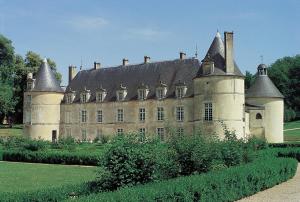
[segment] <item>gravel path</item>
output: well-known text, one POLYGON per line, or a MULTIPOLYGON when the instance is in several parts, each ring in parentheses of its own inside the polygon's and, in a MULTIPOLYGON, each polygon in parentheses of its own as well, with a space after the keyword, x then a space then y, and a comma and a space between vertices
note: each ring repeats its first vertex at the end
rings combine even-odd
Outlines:
POLYGON ((271 188, 258 193, 249 197, 239 200, 239 202, 300 202, 300 164, 299 162, 296 174, 294 177, 286 182, 282 183, 271 188))

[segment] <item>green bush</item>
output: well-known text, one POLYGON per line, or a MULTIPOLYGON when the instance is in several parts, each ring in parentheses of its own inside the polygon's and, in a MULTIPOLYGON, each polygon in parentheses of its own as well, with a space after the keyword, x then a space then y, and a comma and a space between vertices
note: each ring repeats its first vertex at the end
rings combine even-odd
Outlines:
POLYGON ((79 198, 79 201, 234 201, 253 194, 259 191, 266 189, 289 179, 294 176, 297 166, 297 161, 293 159, 283 158, 267 158, 244 165, 233 167, 219 171, 215 171, 204 174, 187 176, 155 183, 151 183, 134 187, 124 188, 114 192, 108 192, 90 195, 86 197, 79 198))
POLYGON ((75 150, 76 146, 76 143, 74 138, 70 136, 66 137, 60 137, 58 141, 54 143, 51 144, 51 148, 56 149, 73 150, 75 150))
POLYGON ((16 149, 14 150, 4 150, 3 153, 3 160, 7 161, 26 162, 40 163, 57 164, 81 165, 91 165, 95 166, 99 164, 101 156, 101 154, 84 152, 79 152, 57 151, 53 151, 49 150, 41 151, 34 151, 36 152, 25 150, 16 149))
POLYGON ((31 140, 29 139, 25 141, 23 147, 28 150, 33 151, 37 151, 44 150, 49 144, 50 143, 42 140, 31 140))
POLYGON ((269 146, 275 148, 279 148, 294 147, 300 147, 300 143, 270 143, 269 146))

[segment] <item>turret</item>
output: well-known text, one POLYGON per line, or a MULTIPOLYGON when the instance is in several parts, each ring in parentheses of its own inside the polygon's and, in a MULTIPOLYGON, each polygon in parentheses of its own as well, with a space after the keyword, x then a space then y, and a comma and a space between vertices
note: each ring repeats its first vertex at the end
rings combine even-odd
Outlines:
POLYGON ((56 141, 58 138, 59 133, 60 111, 60 104, 63 97, 64 92, 56 78, 54 73, 49 66, 46 59, 44 59, 36 75, 35 79, 32 78, 32 74, 28 74, 27 83, 27 89, 24 94, 24 115, 23 119, 24 127, 24 135, 31 138, 36 139, 40 139, 56 141))
POLYGON ((224 126, 231 131, 235 131, 238 137, 241 138, 245 137, 244 106, 245 102, 244 89, 244 77, 235 62, 233 56, 233 32, 225 32, 224 35, 225 42, 224 43, 219 32, 218 31, 205 57, 202 61, 201 67, 194 81, 194 116, 195 120, 200 120, 195 122, 195 127, 201 125, 208 132, 217 133, 220 137, 224 137, 224 126))
MULTIPOLYGON (((257 74, 256 79, 251 87, 247 90, 246 95, 246 102, 250 104, 263 106, 265 109, 263 115, 258 116, 261 119, 263 128, 265 129, 261 132, 264 134, 251 134, 254 135, 263 136, 268 142, 273 143, 283 142, 283 118, 284 104, 283 100, 284 96, 281 93, 276 87, 268 76, 267 67, 265 64, 260 64, 257 69, 257 74)), ((258 114, 250 113, 250 120, 256 118, 258 114)), ((250 133, 251 131, 251 124, 250 126, 250 133)))

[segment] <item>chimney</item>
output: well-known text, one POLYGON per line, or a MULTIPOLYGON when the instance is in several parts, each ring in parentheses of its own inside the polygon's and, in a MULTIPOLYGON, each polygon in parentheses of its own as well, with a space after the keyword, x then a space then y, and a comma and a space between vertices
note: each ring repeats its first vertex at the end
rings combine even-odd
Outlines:
POLYGON ((76 66, 70 65, 69 68, 69 83, 70 83, 72 79, 76 76, 77 72, 76 71, 76 66))
POLYGON ((186 53, 182 52, 180 52, 180 60, 182 60, 186 59, 186 53))
POLYGON ((149 63, 150 61, 150 57, 148 56, 144 56, 144 63, 149 63))
POLYGON ((98 62, 94 62, 94 69, 97 70, 95 69, 100 69, 101 65, 102 64, 98 62))
POLYGON ((122 64, 124 66, 128 65, 129 61, 128 59, 124 58, 123 57, 122 64))
POLYGON ((226 73, 229 74, 233 74, 234 72, 234 67, 233 44, 233 32, 224 32, 225 48, 225 61, 226 73))

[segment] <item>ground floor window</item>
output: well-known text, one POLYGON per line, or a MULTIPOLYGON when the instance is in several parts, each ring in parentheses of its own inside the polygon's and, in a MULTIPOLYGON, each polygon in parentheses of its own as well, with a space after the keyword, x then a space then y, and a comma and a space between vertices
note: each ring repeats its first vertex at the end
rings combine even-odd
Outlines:
POLYGON ((140 128, 139 131, 139 137, 141 141, 145 140, 145 137, 146 133, 145 135, 146 131, 145 128, 140 128))
POLYGON ((212 111, 213 109, 212 103, 204 103, 205 112, 204 115, 204 120, 207 121, 212 121, 213 119, 212 111))
POLYGON ((86 129, 82 129, 81 134, 82 132, 82 141, 86 141, 87 139, 87 133, 86 129))
POLYGON ((157 128, 157 135, 160 140, 163 141, 165 140, 165 136, 164 138, 165 135, 164 132, 164 128, 157 128))
POLYGON ((181 127, 179 127, 179 129, 178 127, 176 131, 177 135, 183 135, 184 133, 184 129, 181 127))
POLYGON ((66 135, 67 137, 71 137, 72 133, 71 135, 71 128, 66 128, 66 135))
POLYGON ((117 135, 122 135, 124 133, 122 128, 118 128, 117 131, 117 135))

